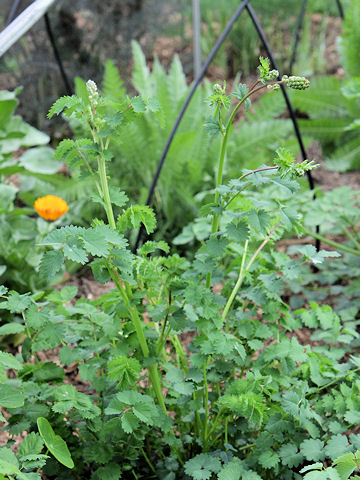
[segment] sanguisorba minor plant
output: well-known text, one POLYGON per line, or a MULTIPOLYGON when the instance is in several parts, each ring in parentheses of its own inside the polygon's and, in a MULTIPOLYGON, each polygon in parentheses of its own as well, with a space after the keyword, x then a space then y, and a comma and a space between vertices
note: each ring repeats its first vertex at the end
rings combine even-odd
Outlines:
MULTIPOLYGON (((112 280, 114 288, 97 300, 75 299, 76 288, 67 286, 60 291, 23 295, 0 287, 1 307, 14 315, 13 322, 1 327, 24 335, 21 353, 15 356, 1 351, 0 404, 5 410, 2 419, 9 434, 8 444, 0 449, 0 478, 13 480, 126 479, 263 480, 313 478, 347 479, 358 466, 358 458, 351 453, 360 447, 360 435, 341 435, 358 421, 359 361, 350 355, 357 335, 346 334, 344 325, 330 307, 312 305, 313 326, 322 332, 322 345, 314 347, 300 345, 293 331, 301 327, 306 310, 292 312, 282 298, 282 277, 298 277, 297 262, 276 251, 272 240, 296 226, 297 218, 285 203, 297 189, 296 177, 314 166, 310 163, 295 164, 289 153, 279 149, 275 165, 244 172, 237 180, 221 185, 228 138, 236 113, 255 91, 269 86, 275 90, 280 82, 294 88, 307 88, 307 80, 300 77, 278 78, 277 71, 270 71, 268 60, 261 59, 259 80, 249 90, 241 84, 233 94, 237 102, 225 126, 222 109, 231 107, 231 99, 218 84, 209 100, 215 108, 214 122, 208 127, 219 130, 222 140, 214 202, 202 210, 211 223, 211 234, 196 253, 193 263, 170 253, 166 242, 146 242, 135 256, 127 247, 126 231, 143 223, 149 234, 156 228, 155 216, 151 208, 137 204, 123 209, 128 200, 124 192, 109 186, 106 169, 110 136, 137 115, 135 105, 150 108, 154 103, 139 97, 129 100, 127 109, 108 115, 108 105, 91 80, 87 82, 88 98, 75 96, 58 99, 49 113, 87 117, 92 137, 61 142, 56 154, 71 166, 80 163, 95 180, 92 200, 104 205, 108 223, 94 219, 91 228, 64 226, 47 235, 42 244, 53 247, 42 258, 39 274, 50 280, 61 268, 64 258, 91 266, 95 278, 102 283, 112 280), (269 184, 286 193, 257 205, 247 199, 246 191, 269 184), (47 360, 38 352, 58 347, 60 364, 47 360), (11 449, 17 434, 28 432, 18 447, 11 449), (320 461, 340 457, 333 469, 320 461)), ((308 257, 323 258, 337 253, 314 250, 308 257)))

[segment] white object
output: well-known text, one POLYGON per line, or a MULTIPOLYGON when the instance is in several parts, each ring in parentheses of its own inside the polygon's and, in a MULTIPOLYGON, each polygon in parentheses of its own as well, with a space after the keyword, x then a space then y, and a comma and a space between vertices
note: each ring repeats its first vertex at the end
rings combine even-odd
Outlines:
POLYGON ((201 28, 200 5, 200 0, 192 0, 192 8, 193 30, 193 57, 194 73, 195 79, 199 75, 201 68, 202 64, 201 53, 201 28))
POLYGON ((42 17, 56 0, 34 0, 32 4, 29 6, 8 25, 0 34, 0 57, 15 43, 42 17))

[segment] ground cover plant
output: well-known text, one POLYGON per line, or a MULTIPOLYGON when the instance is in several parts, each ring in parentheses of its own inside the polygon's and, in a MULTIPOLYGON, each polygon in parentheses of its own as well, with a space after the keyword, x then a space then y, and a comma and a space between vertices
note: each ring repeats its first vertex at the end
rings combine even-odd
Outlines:
MULTIPOLYGON (((9 432, 8 444, 0 449, 0 479, 14 480, 67 479, 108 479, 223 480, 318 479, 343 480, 359 477, 360 436, 354 428, 359 424, 359 365, 356 311, 342 318, 330 306, 312 303, 310 309, 289 306, 284 299, 286 282, 300 279, 304 261, 319 264, 326 258, 338 257, 340 253, 303 245, 300 261, 278 251, 275 244, 284 234, 302 231, 296 206, 297 179, 317 166, 311 161, 296 163, 290 152, 278 148, 273 163, 240 172, 237 178, 223 184, 223 174, 234 118, 242 107, 249 108, 253 93, 278 89, 280 83, 299 91, 310 87, 307 78, 279 76, 266 59, 260 58, 257 80, 249 87, 239 83, 228 96, 224 85, 215 84, 207 100, 214 113, 206 128, 218 133, 221 142, 213 202, 202 206, 201 215, 210 227, 192 262, 172 253, 166 241, 146 241, 135 255, 129 249, 126 232, 143 224, 148 234, 156 229, 156 218, 151 208, 140 204, 128 206, 127 194, 112 184, 107 169, 113 160, 109 144, 114 134, 122 136, 124 126, 134 121, 154 104, 144 97, 129 98, 126 106, 100 94, 94 81, 88 81, 80 96, 62 97, 51 108, 49 117, 63 113, 87 120, 90 135, 81 139, 64 139, 57 148, 56 157, 66 161, 70 170, 79 167, 94 181, 90 199, 104 208, 106 221, 94 218, 90 227, 68 225, 53 230, 40 241, 47 250, 40 261, 39 276, 50 283, 62 268, 65 259, 90 267, 98 283, 113 282, 108 292, 95 300, 77 298, 76 287, 22 294, 0 287, 0 310, 13 317, 0 327, 0 334, 16 333, 23 335, 21 353, 0 352, 0 404, 3 408, 4 430, 9 432), (301 343, 296 332, 304 324, 322 340, 313 344, 301 343), (69 372, 75 370, 82 382, 75 387, 69 372), (52 350, 58 357, 58 363, 41 355, 52 350), (14 439, 26 432, 18 446, 14 439)), ((35 206, 40 215, 55 218, 67 210, 59 199, 44 198, 35 206)))

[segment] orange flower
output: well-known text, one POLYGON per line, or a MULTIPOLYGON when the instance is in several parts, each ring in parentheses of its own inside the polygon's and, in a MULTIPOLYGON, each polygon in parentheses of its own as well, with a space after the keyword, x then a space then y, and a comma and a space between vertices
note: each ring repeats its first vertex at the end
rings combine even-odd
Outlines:
POLYGON ((40 216, 46 220, 51 220, 53 221, 59 218, 69 210, 67 203, 61 198, 57 196, 53 195, 47 195, 47 196, 39 198, 35 201, 34 206, 35 209, 40 216))

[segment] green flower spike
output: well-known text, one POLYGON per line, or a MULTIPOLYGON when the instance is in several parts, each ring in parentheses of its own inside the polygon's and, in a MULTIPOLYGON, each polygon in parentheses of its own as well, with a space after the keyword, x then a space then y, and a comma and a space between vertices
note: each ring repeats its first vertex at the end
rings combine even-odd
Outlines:
POLYGON ((293 76, 287 77, 289 76, 285 75, 282 78, 283 83, 284 83, 290 88, 296 89, 299 90, 303 90, 307 89, 310 85, 310 81, 307 78, 299 76, 293 76))

